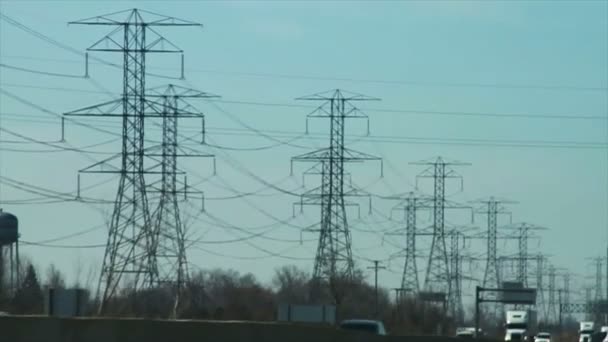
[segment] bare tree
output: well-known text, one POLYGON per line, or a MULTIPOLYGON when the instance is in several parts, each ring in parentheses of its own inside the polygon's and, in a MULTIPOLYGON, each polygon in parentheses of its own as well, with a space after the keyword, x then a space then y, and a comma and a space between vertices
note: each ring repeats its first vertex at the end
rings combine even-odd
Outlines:
POLYGON ((42 313, 43 307, 43 295, 38 278, 37 273, 33 265, 30 263, 26 268, 25 276, 11 303, 12 312, 20 314, 38 314, 42 313))
POLYGON ((273 287, 276 292, 277 300, 280 302, 292 304, 304 304, 309 302, 310 286, 310 275, 306 272, 294 265, 287 265, 275 269, 275 274, 272 281, 273 287))
POLYGON ((54 264, 51 264, 47 269, 46 276, 46 280, 44 286, 48 288, 57 289, 63 289, 66 287, 65 278, 63 274, 56 268, 54 264))

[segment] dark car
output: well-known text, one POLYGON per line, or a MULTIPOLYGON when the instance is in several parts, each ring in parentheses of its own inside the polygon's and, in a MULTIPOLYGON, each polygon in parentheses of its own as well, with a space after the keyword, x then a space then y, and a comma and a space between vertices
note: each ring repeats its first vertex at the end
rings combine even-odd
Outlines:
POLYGON ((344 330, 360 331, 365 332, 371 333, 377 335, 386 335, 386 331, 382 322, 373 320, 365 320, 354 319, 350 320, 345 320, 340 323, 340 328, 344 330))

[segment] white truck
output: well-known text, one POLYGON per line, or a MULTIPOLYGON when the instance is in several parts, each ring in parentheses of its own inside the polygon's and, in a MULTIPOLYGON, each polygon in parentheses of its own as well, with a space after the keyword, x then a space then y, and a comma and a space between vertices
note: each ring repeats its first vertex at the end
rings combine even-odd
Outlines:
POLYGON ((595 327, 594 322, 590 321, 581 321, 579 327, 579 342, 591 342, 592 340, 592 335, 593 335, 595 331, 595 327))
POLYGON ((531 310, 524 311, 524 310, 514 311, 506 311, 506 322, 505 329, 506 327, 505 341, 526 341, 530 340, 530 336, 533 336, 535 332, 536 318, 536 312, 531 310))

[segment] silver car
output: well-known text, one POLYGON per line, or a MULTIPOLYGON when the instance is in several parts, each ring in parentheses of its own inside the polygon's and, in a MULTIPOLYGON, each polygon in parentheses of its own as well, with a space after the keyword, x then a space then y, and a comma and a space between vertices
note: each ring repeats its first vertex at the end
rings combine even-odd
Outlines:
POLYGON ((548 333, 544 332, 540 332, 535 336, 534 341, 535 342, 551 342, 551 335, 548 333))

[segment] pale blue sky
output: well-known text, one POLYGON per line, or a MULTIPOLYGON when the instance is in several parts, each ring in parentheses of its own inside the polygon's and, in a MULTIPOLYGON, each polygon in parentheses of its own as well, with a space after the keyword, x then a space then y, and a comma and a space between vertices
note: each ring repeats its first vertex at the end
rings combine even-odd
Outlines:
MULTIPOLYGON (((379 181, 375 165, 357 166, 352 170, 358 185, 372 184, 367 190, 380 194, 409 191, 420 168, 407 163, 438 155, 473 163, 460 169, 465 181, 465 190, 453 199, 464 201, 495 195, 519 201, 512 208, 515 221, 531 222, 551 229, 542 233, 542 245, 530 244, 531 250, 549 253, 553 262, 578 274, 577 285, 589 269, 585 259, 605 252, 608 222, 607 149, 538 147, 537 141, 608 142, 607 119, 512 118, 396 113, 372 109, 513 114, 608 117, 608 1, 519 1, 259 2, 0 1, 2 13, 81 52, 108 32, 106 28, 65 25, 68 21, 135 7, 203 23, 205 28, 166 28, 161 33, 185 50, 187 85, 224 96, 225 100, 293 104, 296 97, 338 87, 382 98, 382 102, 367 104, 373 136, 532 141, 526 147, 441 144, 377 142, 351 137, 351 147, 386 158, 385 177, 379 181)), ((121 71, 95 63, 90 65, 91 80, 45 76, 0 68, 0 88, 58 113, 101 102, 109 98, 99 90, 121 91, 121 71), (73 90, 32 89, 66 87, 73 90)), ((298 188, 305 165, 296 166, 296 176, 289 179, 289 158, 308 150, 291 146, 282 146, 272 149, 249 152, 218 150, 218 176, 199 186, 210 198, 234 195, 225 184, 247 193, 265 187, 261 182, 234 169, 235 160, 260 178, 286 189, 298 188)), ((241 148, 269 146, 277 142, 264 137, 224 135, 226 128, 245 129, 242 123, 257 129, 304 132, 306 108, 219 103, 229 115, 206 103, 199 107, 206 111, 210 142, 220 145, 241 148)), ((92 163, 92 159, 73 152, 39 153, 14 152, 9 149, 49 150, 49 146, 5 143, 0 144, 0 175, 61 192, 75 192, 76 171, 92 163)), ((102 224, 112 206, 69 204, 1 205, 20 217, 23 241, 43 241, 102 224)), ((6 65, 82 76, 84 65, 81 56, 49 44, 0 20, 0 61, 6 65)), ((206 201, 208 213, 246 229, 273 223, 275 218, 291 219, 291 197, 269 189, 262 193, 275 196, 253 196, 242 199, 206 201)), ((242 243, 196 245, 208 251, 191 250, 190 261, 201 267, 228 267, 251 272, 268 281, 275 266, 292 262, 311 270, 313 261, 276 258, 237 260, 208 253, 236 256, 265 256, 264 252, 242 243)), ((0 94, 1 126, 6 129, 44 141, 59 139, 59 120, 0 94)), ((375 200, 376 215, 368 216, 362 205, 362 219, 352 216, 354 253, 363 258, 386 259, 397 249, 382 242, 381 233, 369 233, 362 230, 386 230, 399 225, 384 219, 393 203, 375 200)), ((297 228, 274 227, 265 237, 294 241, 284 242, 256 238, 249 242, 270 252, 311 259, 316 247, 315 234, 305 233, 302 246, 297 228)), ((23 246, 22 251, 42 267, 53 261, 73 277, 76 257, 88 266, 100 263, 103 249, 55 249, 23 246)), ((210 227, 211 218, 203 216, 189 228, 205 241, 229 240, 247 235, 243 232, 210 227)), ((87 146, 114 138, 68 123, 67 140, 73 147, 87 146)), ((153 56, 147 59, 150 72, 179 75, 179 59, 153 56)), ((84 245, 105 243, 105 230, 99 229, 55 244, 84 245)), ((211 175, 211 164, 199 161, 183 161, 193 183, 211 175)), ((397 287, 402 259, 394 259, 380 280, 386 287, 397 287)), ((91 197, 112 200, 117 186, 112 182, 84 193, 91 197)), ((0 201, 31 198, 30 194, 2 185, 0 201)), ((291 222, 302 227, 314 221, 319 210, 307 207, 305 216, 291 222)), ((117 121, 87 121, 118 134, 117 121)), ((88 149, 97 152, 119 151, 116 142, 88 149)), ((293 144, 320 147, 325 141, 301 138, 293 144)), ((347 130, 356 136, 365 133, 365 127, 359 123, 350 123, 347 130)), ((198 122, 182 124, 184 135, 195 135, 198 122)), ((464 214, 446 218, 456 224, 467 224, 464 214)), ((86 175, 83 187, 105 179, 86 175)), ((163 85, 167 80, 149 77, 149 86, 163 85)), ((476 241, 470 246, 474 252, 482 252, 483 243, 476 241)), ((513 253, 515 247, 499 244, 502 253, 513 253)), ((100 58, 120 62, 119 56, 97 54, 100 58)), ((310 128, 322 133, 323 123, 315 122, 310 128)), ((155 139, 159 130, 152 126, 148 137, 155 139)), ((1 141, 19 139, 2 132, 1 141)), ((426 250, 429 242, 421 240, 420 247, 426 250)), ((105 154, 90 154, 97 161, 105 154)), ((458 192, 456 184, 448 192, 458 192)), ((292 135, 277 138, 288 141, 292 135)))

